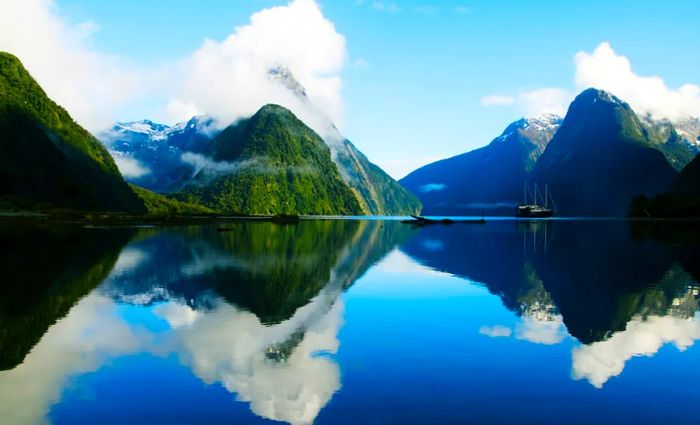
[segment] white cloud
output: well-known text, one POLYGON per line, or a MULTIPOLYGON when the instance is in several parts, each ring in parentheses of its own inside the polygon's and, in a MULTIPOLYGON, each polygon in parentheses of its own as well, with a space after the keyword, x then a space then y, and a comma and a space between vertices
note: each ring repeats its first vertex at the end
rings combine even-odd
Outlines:
POLYGON ((605 341, 596 342, 590 345, 574 348, 572 352, 572 374, 574 379, 587 379, 595 388, 600 388, 611 378, 621 374, 627 361, 634 357, 643 356, 651 357, 656 354, 663 345, 671 343, 682 351, 694 344, 695 340, 700 339, 700 322, 697 316, 690 320, 671 316, 658 317, 654 316, 645 320, 641 318, 635 318, 627 324, 625 330, 617 333, 605 341))
POLYGON ((178 99, 174 99, 167 104, 164 111, 160 115, 163 121, 170 123, 179 123, 184 122, 195 116, 203 115, 204 114, 195 107, 192 103, 188 103, 178 99))
POLYGON ((78 303, 65 318, 60 320, 49 329, 20 365, 10 370, 0 372, 0 413, 3 423, 23 425, 48 423, 47 416, 52 405, 60 401, 65 388, 70 382, 70 377, 99 369, 108 359, 136 352, 144 345, 147 336, 126 324, 119 315, 112 301, 102 296, 89 295, 78 303))
MULTIPOLYGON (((399 249, 394 249, 378 264, 375 266, 376 270, 391 274, 403 275, 410 274, 414 274, 437 276, 449 276, 448 274, 433 269, 413 260, 399 249)), ((403 286, 407 283, 401 280, 396 280, 394 282, 403 286)))
POLYGON ((113 158, 119 170, 124 177, 129 178, 138 178, 150 174, 151 170, 147 167, 134 158, 123 155, 117 152, 111 152, 113 158))
POLYGON ((112 270, 111 274, 118 274, 134 270, 149 259, 149 254, 146 252, 140 249, 132 247, 128 247, 122 250, 112 270))
POLYGON ((580 51, 575 56, 576 72, 575 81, 579 88, 593 87, 608 91, 630 104, 637 113, 649 113, 658 118, 667 118, 675 120, 689 116, 700 117, 700 86, 693 84, 685 84, 675 89, 668 87, 662 78, 655 76, 641 76, 634 72, 628 58, 617 54, 608 42, 603 42, 591 53, 580 51))
POLYGON ((484 96, 480 99, 480 103, 484 106, 492 106, 511 105, 515 103, 515 98, 511 96, 495 95, 488 95, 484 96))
POLYGON ((479 333, 493 338, 500 337, 511 337, 512 331, 509 327, 503 326, 483 326, 479 329, 479 333))
POLYGON ((509 106, 513 105, 526 116, 531 117, 537 117, 547 114, 564 115, 569 104, 573 98, 573 94, 568 91, 557 88, 552 87, 532 90, 522 90, 514 96, 502 95, 489 95, 483 96, 480 100, 481 105, 489 107, 494 106, 509 106))
POLYGON ((231 35, 221 41, 207 39, 200 48, 179 62, 147 69, 138 67, 122 58, 97 51, 88 38, 100 28, 92 21, 73 23, 60 16, 54 0, 28 0, 24 1, 0 0, 6 4, 0 17, 0 49, 16 54, 51 98, 66 109, 81 124, 95 133, 108 127, 145 96, 154 95, 168 100, 157 116, 169 123, 181 122, 195 115, 210 114, 222 127, 242 117, 250 116, 266 103, 277 103, 287 107, 325 138, 331 139, 330 121, 342 126, 343 106, 341 95, 342 82, 340 74, 347 57, 344 38, 324 15, 315 0, 292 0, 288 5, 264 9, 252 15, 249 23, 235 29, 231 35), (279 65, 286 66, 306 90, 309 101, 303 100, 268 76, 268 70, 279 65))
POLYGON ((287 5, 265 9, 252 15, 249 24, 239 27, 223 41, 206 40, 200 48, 180 64, 183 80, 182 88, 169 105, 169 109, 177 112, 184 110, 210 114, 222 125, 226 125, 238 119, 252 115, 264 104, 277 103, 287 107, 323 136, 322 126, 327 126, 325 120, 317 118, 318 110, 322 111, 335 123, 342 123, 341 79, 339 73, 346 61, 345 38, 336 31, 332 22, 325 18, 317 3, 313 0, 294 0, 287 5), (269 76, 267 71, 279 66, 285 66, 304 88, 313 107, 269 76))
POLYGON ((238 400, 249 402, 252 412, 262 417, 294 424, 310 424, 340 387, 340 369, 332 359, 316 353, 336 353, 339 347, 338 332, 341 325, 343 308, 340 301, 334 301, 337 293, 324 291, 309 304, 299 309, 290 319, 272 326, 266 326, 253 314, 222 302, 205 314, 198 315, 191 322, 185 306, 176 310, 182 318, 170 314, 169 320, 188 325, 175 330, 177 353, 199 378, 209 384, 219 382, 229 391, 236 394, 238 400), (279 346, 283 351, 290 342, 296 345, 283 362, 271 360, 268 355, 275 355, 279 346))
POLYGON ((422 193, 426 193, 438 191, 441 191, 447 188, 447 185, 440 183, 429 183, 419 187, 419 189, 422 193))
POLYGON ((563 320, 559 314, 546 320, 541 320, 531 317, 523 317, 521 321, 516 328, 516 338, 539 344, 551 345, 560 343, 567 335, 563 320))
POLYGON ((548 113, 563 115, 576 92, 592 87, 608 91, 631 105, 635 112, 642 114, 650 114, 656 118, 665 118, 676 120, 688 117, 700 117, 700 85, 688 83, 676 88, 670 88, 660 76, 641 76, 634 72, 630 61, 627 57, 617 54, 608 42, 602 42, 591 52, 579 51, 574 57, 575 69, 574 88, 571 90, 553 87, 519 91, 515 96, 501 95, 488 95, 481 98, 482 106, 495 106, 514 105, 528 116, 536 116, 548 113))
POLYGON ((564 115, 573 97, 571 93, 565 90, 557 88, 543 88, 531 91, 524 91, 520 93, 517 98, 518 107, 529 117, 537 117, 546 114, 564 115))
POLYGON ((88 37, 100 28, 93 22, 68 23, 57 15, 55 2, 51 0, 0 0, 0 50, 9 52, 17 56, 50 97, 68 110, 74 119, 90 130, 97 131, 110 126, 115 120, 114 112, 131 100, 146 87, 143 76, 135 68, 116 56, 100 53, 90 48, 88 37))

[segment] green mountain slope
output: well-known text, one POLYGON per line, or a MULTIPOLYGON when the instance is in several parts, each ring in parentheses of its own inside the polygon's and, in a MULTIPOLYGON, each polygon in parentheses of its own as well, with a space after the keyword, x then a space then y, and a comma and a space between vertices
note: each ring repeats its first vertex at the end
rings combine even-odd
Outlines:
POLYGON ((588 89, 578 95, 571 105, 564 121, 545 151, 538 161, 533 172, 533 180, 541 184, 548 184, 556 201, 560 215, 623 216, 627 214, 631 200, 639 194, 651 195, 664 191, 677 174, 662 152, 656 149, 637 116, 627 104, 606 92, 594 89, 588 89))
POLYGON ((194 180, 179 196, 187 201, 200 203, 220 212, 251 214, 300 214, 345 215, 362 214, 363 210, 352 191, 343 181, 331 157, 331 151, 321 138, 285 108, 275 105, 266 105, 253 116, 228 127, 215 137, 205 152, 205 157, 208 162, 197 174, 194 180))
POLYGON ((24 68, 20 61, 11 54, 0 52, 0 203, 3 208, 41 208, 56 207, 87 210, 144 211, 143 204, 123 180, 113 160, 105 148, 89 133, 72 120, 66 111, 48 98, 42 89, 24 68))
POLYGON ((338 166, 344 180, 354 192, 363 209, 367 214, 378 215, 407 215, 420 213, 422 206, 418 198, 387 174, 379 167, 369 161, 367 157, 354 146, 349 140, 345 139, 335 157, 335 162, 338 166))
POLYGON ((164 215, 188 215, 213 214, 214 211, 202 205, 179 201, 140 187, 135 185, 130 185, 132 189, 143 202, 149 215, 163 216, 164 215))

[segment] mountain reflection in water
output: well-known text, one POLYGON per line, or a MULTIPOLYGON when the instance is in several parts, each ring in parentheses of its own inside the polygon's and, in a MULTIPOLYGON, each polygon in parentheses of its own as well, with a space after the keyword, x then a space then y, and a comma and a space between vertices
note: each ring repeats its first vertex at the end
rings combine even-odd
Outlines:
MULTIPOLYGON (((474 320, 479 333, 488 337, 468 347, 474 352, 494 350, 489 341, 511 339, 553 347, 569 344, 570 377, 598 390, 623 371, 633 356, 655 356, 665 344, 686 350, 700 337, 697 229, 670 225, 648 225, 614 221, 489 222, 485 225, 427 226, 417 229, 392 220, 316 220, 290 224, 247 222, 232 224, 230 232, 218 232, 211 226, 127 229, 0 225, 0 266, 3 272, 0 314, 0 417, 9 424, 89 422, 118 403, 133 404, 139 400, 138 386, 112 384, 128 371, 163 382, 158 391, 178 403, 147 406, 158 413, 158 422, 252 422, 266 420, 303 424, 315 422, 350 423, 370 416, 387 420, 411 418, 412 406, 381 397, 378 386, 355 389, 356 383, 380 374, 404 371, 396 380, 411 379, 397 362, 406 353, 394 352, 395 360, 368 357, 380 370, 357 356, 351 347, 371 344, 391 352, 390 338, 405 334, 432 343, 412 346, 419 358, 439 362, 449 348, 438 343, 440 335, 420 332, 423 323, 457 328, 458 323, 441 318, 440 311, 425 317, 415 314, 407 324, 392 323, 394 334, 381 335, 381 321, 344 335, 340 331, 344 322, 375 314, 384 307, 389 318, 391 303, 358 310, 351 307, 373 286, 355 292, 354 285, 372 270, 373 277, 422 302, 431 303, 427 296, 410 295, 410 282, 418 282, 431 295, 467 304, 437 284, 442 276, 455 276, 462 287, 482 286, 519 319, 505 322, 502 308, 486 307, 464 320, 474 320), (366 398, 375 393, 384 401, 380 410, 366 398), (340 343, 349 348, 345 357, 340 343), (97 385, 105 378, 106 389, 97 385)), ((489 411, 475 406, 474 417, 489 418, 489 411)), ((507 357, 525 355, 527 347, 519 347, 507 357)), ((418 385, 439 388, 439 379, 418 385)), ((115 424, 132 417, 127 415, 110 418, 115 424)), ((455 406, 449 417, 466 414, 455 406)), ((426 419, 415 411, 412 421, 426 419)))
POLYGON ((408 255, 429 267, 485 285, 491 293, 500 297, 504 305, 522 318, 516 329, 495 325, 484 325, 479 332, 492 337, 514 337, 542 344, 557 344, 569 334, 583 344, 573 350, 572 376, 576 379, 586 378, 593 386, 601 387, 608 379, 621 373, 627 360, 634 356, 655 354, 664 343, 673 343, 682 351, 700 337, 700 322, 697 317, 699 297, 697 266, 700 255, 698 229, 669 224, 662 230, 656 224, 635 223, 631 225, 623 221, 538 221, 534 222, 502 222, 485 229, 463 226, 429 228, 401 248, 408 255), (677 241, 680 234, 686 234, 686 241, 677 241))

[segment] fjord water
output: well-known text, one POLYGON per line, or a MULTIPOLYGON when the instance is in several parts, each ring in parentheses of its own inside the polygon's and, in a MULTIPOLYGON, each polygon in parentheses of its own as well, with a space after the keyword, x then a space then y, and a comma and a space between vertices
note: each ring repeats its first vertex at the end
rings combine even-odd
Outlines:
POLYGON ((518 423, 522 424, 601 423, 698 423, 694 407, 700 398, 700 352, 694 343, 700 336, 699 296, 700 258, 697 231, 685 227, 617 221, 491 221, 484 225, 460 224, 417 227, 390 220, 316 220, 284 225, 266 222, 228 223, 229 232, 217 232, 216 226, 156 228, 92 228, 0 225, 0 417, 3 424, 295 423, 518 423))

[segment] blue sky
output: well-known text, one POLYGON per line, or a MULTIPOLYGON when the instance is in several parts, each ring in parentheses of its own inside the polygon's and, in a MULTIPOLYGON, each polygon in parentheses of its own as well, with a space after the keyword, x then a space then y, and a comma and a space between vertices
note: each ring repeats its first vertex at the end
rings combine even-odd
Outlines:
MULTIPOLYGON (((658 2, 654 1, 459 1, 392 1, 319 0, 322 13, 345 39, 346 61, 338 73, 342 81, 342 127, 344 134, 374 161, 398 178, 419 164, 465 152, 488 143, 512 121, 527 113, 540 112, 541 104, 533 105, 528 94, 544 88, 556 89, 556 102, 565 103, 585 84, 600 81, 589 75, 576 81, 577 66, 574 57, 580 51, 591 53, 603 42, 608 42, 616 57, 628 58, 634 75, 642 77, 660 76, 670 94, 684 84, 699 84, 700 55, 696 54, 700 39, 696 23, 700 21, 700 5, 695 1, 658 2)), ((240 26, 248 24, 253 12, 289 3, 284 0, 135 1, 57 0, 53 11, 60 19, 74 26, 89 21, 89 36, 82 41, 89 49, 118 56, 135 67, 156 69, 180 61, 201 47, 205 38, 221 42, 240 26)), ((157 117, 166 99, 160 93, 131 102, 117 111, 115 119, 126 120, 157 117)), ((695 114, 696 97, 693 93, 683 105, 691 105, 689 114, 695 114)), ((628 86, 615 94, 623 94, 636 91, 628 86)), ((654 99, 646 99, 646 104, 662 103, 654 99)), ((608 88, 616 92, 617 86, 611 82, 608 88)))

